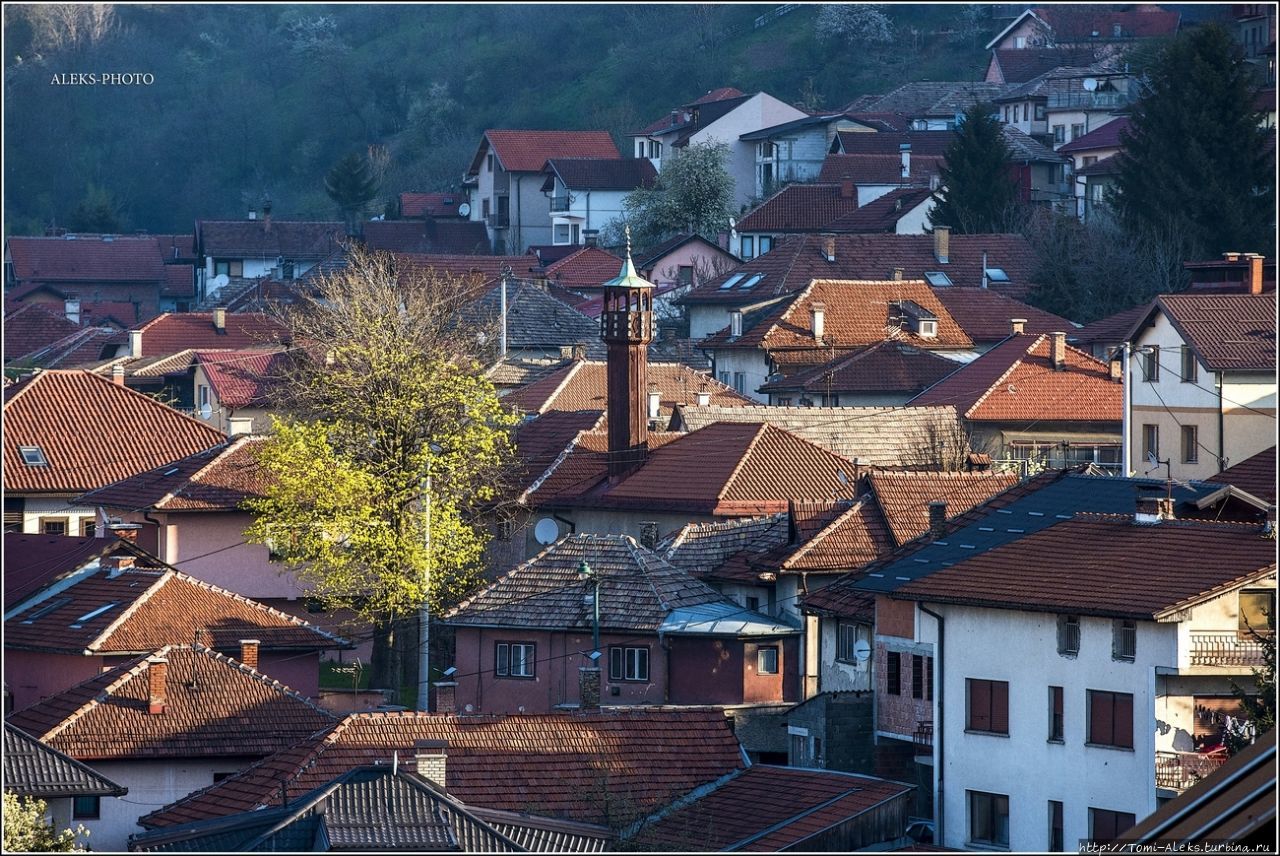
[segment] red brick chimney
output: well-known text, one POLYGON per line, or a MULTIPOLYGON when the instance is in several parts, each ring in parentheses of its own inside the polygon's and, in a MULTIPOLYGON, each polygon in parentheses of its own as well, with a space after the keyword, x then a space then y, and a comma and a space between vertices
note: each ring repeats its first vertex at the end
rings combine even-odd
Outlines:
POLYGON ((259 661, 260 641, 255 639, 243 639, 239 641, 240 647, 240 662, 256 671, 259 671, 259 661))
POLYGON ((125 386, 125 375, 124 368, 122 364, 117 363, 112 366, 111 377, 113 383, 119 386, 125 386))
POLYGON ((117 523, 107 526, 114 536, 130 543, 137 543, 141 524, 131 523, 117 523))
POLYGON ((1264 259, 1263 255, 1250 253, 1247 256, 1249 263, 1248 280, 1247 278, 1248 293, 1254 295, 1258 295, 1262 294, 1263 288, 1263 277, 1264 259))
POLYGON ((226 322, 226 307, 219 306, 214 308, 212 314, 212 322, 215 330, 220 333, 225 332, 226 322))
POLYGON ((100 561, 100 568, 107 570, 110 577, 118 576, 121 572, 131 569, 135 567, 136 557, 129 555, 115 555, 104 557, 100 561))
POLYGON ((456 689, 458 685, 456 681, 442 681, 433 683, 436 689, 435 713, 444 714, 453 714, 457 713, 456 694, 456 689))
POLYGON ((147 658, 148 704, 148 715, 163 714, 167 708, 167 667, 168 663, 166 658, 157 655, 147 658))
POLYGON ((1010 321, 1012 335, 1021 335, 1025 333, 1025 327, 1027 320, 1023 318, 1012 318, 1010 321))

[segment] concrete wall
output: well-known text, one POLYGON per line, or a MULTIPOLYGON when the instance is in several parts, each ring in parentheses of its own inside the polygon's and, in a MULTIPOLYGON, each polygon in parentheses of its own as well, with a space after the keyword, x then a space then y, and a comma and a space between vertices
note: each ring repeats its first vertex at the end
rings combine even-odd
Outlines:
MULTIPOLYGON (((557 177, 554 195, 558 196, 568 194, 571 199, 569 210, 550 214, 553 226, 557 223, 578 223, 582 231, 602 229, 609 221, 622 217, 624 212, 623 201, 629 191, 566 189, 557 177)), ((570 244, 571 240, 556 240, 553 227, 552 244, 570 244)), ((546 200, 549 214, 550 200, 546 200)), ((581 236, 578 243, 583 243, 581 236)))
POLYGON ((718 349, 713 352, 713 369, 715 377, 722 382, 736 389, 739 384, 736 377, 738 373, 742 373, 741 393, 761 403, 768 403, 768 395, 759 392, 759 387, 766 382, 769 372, 769 362, 766 354, 762 349, 718 349))
POLYGON ((690 337, 695 340, 703 338, 728 326, 730 307, 716 304, 708 305, 695 305, 686 306, 690 324, 690 337))
MULTIPOLYGON (((821 740, 821 747, 811 765, 826 769, 868 774, 874 774, 874 696, 869 693, 837 693, 825 692, 790 710, 785 721, 790 734, 821 740)), ((799 759, 789 756, 789 763, 796 764, 799 759)), ((811 741, 809 752, 813 754, 813 745, 811 741)))
MULTIPOLYGON (((820 688, 824 693, 854 691, 865 692, 873 689, 872 658, 860 663, 839 659, 839 626, 848 622, 823 617, 820 622, 819 666, 820 674, 820 688)), ((873 640, 872 627, 865 625, 857 625, 858 638, 866 641, 870 645, 873 640)))
POLYGON ((656 262, 646 278, 658 286, 673 286, 678 283, 679 267, 684 266, 694 267, 694 278, 693 282, 695 286, 710 278, 715 278, 717 269, 726 271, 737 264, 736 259, 725 253, 718 253, 697 242, 692 242, 681 246, 656 262), (704 270, 710 273, 709 277, 700 277, 699 272, 704 270))

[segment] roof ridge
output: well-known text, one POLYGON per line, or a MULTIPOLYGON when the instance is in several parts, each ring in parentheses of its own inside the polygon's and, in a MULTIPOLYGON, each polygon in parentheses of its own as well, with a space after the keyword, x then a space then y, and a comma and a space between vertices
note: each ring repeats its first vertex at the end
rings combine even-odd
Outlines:
POLYGON ((767 340, 777 327, 783 323, 788 321, 791 313, 795 308, 811 295, 817 283, 825 281, 816 277, 811 279, 805 288, 793 293, 789 304, 783 312, 764 334, 761 338, 761 347, 767 349, 767 340))
POLYGON ((314 710, 322 713, 336 721, 337 717, 333 713, 322 708, 300 693, 282 682, 265 674, 230 656, 219 652, 206 646, 197 644, 189 646, 169 646, 177 650, 187 650, 193 653, 213 658, 217 662, 225 662, 231 667, 242 673, 249 675, 260 683, 273 689, 304 704, 314 710))
MULTIPOLYGON (((228 438, 226 447, 213 456, 211 460, 202 467, 183 480, 181 485, 168 493, 155 503, 155 508, 159 509, 167 502, 178 497, 181 493, 182 489, 196 482, 232 453, 252 443, 256 443, 265 439, 259 435, 245 434, 228 438)), ((199 454, 203 454, 211 450, 207 450, 199 454)))
MULTIPOLYGON (((162 507, 168 502, 177 498, 178 492, 182 486, 190 483, 198 476, 202 474, 226 453, 237 440, 229 437, 223 449, 215 454, 211 460, 192 474, 184 478, 179 486, 168 491, 152 505, 157 509, 162 507)), ((205 450, 188 457, 195 457, 209 453, 217 446, 210 449, 205 450)), ((163 466, 166 469, 171 468, 184 458, 163 466)), ((131 476, 119 481, 124 481, 137 476, 131 476)))
MULTIPOLYGON (((1041 342, 1047 338, 1047 334, 1039 334, 1031 344, 1015 359, 1009 365, 1002 374, 991 383, 965 412, 963 416, 967 418, 977 410, 994 391, 1023 361, 1041 342)), ((1012 334, 1003 341, 1007 342, 1015 338, 1017 334, 1012 334)), ((961 365, 961 369, 965 368, 969 364, 961 365)))
POLYGON ((522 504, 534 493, 538 490, 541 486, 572 454, 575 448, 578 448, 581 440, 586 435, 595 433, 607 415, 607 411, 601 411, 596 421, 591 427, 579 430, 557 457, 539 477, 525 489, 516 501, 522 504))
POLYGON ((235 600, 261 609, 276 617, 292 622, 338 642, 347 643, 348 640, 318 626, 264 603, 200 579, 174 568, 170 571, 177 579, 231 598, 235 600))
MULTIPOLYGON (((631 536, 622 535, 623 545, 639 569, 649 587, 653 592, 662 611, 670 613, 671 609, 660 591, 659 591, 647 562, 639 552, 640 546, 631 536)), ((646 548, 646 552, 648 552, 664 564, 673 568, 669 563, 657 556, 646 548)), ((661 567, 657 570, 666 570, 661 567)))
POLYGON ((721 501, 729 492, 731 487, 740 474, 745 463, 751 456, 755 448, 770 425, 766 422, 756 423, 756 430, 743 454, 739 457, 729 476, 724 482, 716 496, 717 501, 721 501))
MULTIPOLYGON (((108 683, 98 692, 73 711, 45 734, 40 737, 42 742, 46 742, 69 728, 112 695, 124 684, 141 674, 150 657, 166 655, 172 646, 165 645, 149 654, 139 655, 132 660, 132 667, 128 661, 115 668, 122 669, 121 675, 108 683)), ((71 692, 75 688, 99 679, 101 675, 90 678, 48 698, 56 698, 71 692)), ((49 700, 45 699, 26 709, 29 710, 49 700)))
POLYGON ((866 493, 856 499, 850 507, 838 515, 807 541, 802 544, 781 563, 782 568, 787 568, 795 561, 802 558, 824 540, 832 535, 833 531, 843 524, 847 519, 852 517, 856 512, 860 512, 868 500, 866 493))
POLYGON ((147 600, 166 584, 176 570, 168 567, 153 583, 136 598, 86 646, 86 651, 98 652, 99 648, 121 625, 135 614, 147 600))
POLYGON ((570 382, 581 370, 585 362, 581 360, 575 360, 570 363, 562 380, 544 401, 537 411, 540 414, 547 412, 548 409, 563 392, 570 382))

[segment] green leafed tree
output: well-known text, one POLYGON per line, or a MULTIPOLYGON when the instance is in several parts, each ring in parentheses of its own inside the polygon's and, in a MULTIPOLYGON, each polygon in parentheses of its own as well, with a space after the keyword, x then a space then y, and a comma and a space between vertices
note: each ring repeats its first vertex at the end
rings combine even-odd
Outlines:
POLYGON ((369 205, 379 193, 380 185, 377 175, 367 158, 354 153, 348 155, 334 165, 326 175, 324 182, 326 193, 338 206, 350 230, 361 218, 369 205))
POLYGON ((1119 156, 1116 190, 1112 202, 1128 232, 1136 234, 1153 231, 1186 233, 1200 254, 1209 258, 1226 251, 1272 252, 1275 239, 1275 163, 1253 102, 1258 91, 1240 50, 1228 32, 1216 23, 1193 28, 1171 41, 1143 77, 1141 94, 1132 111, 1130 128, 1119 156))
MULTIPOLYGON (((654 188, 641 188, 633 191, 624 198, 624 207, 635 245, 642 247, 651 246, 677 234, 690 232, 698 234, 715 243, 720 233, 727 230, 733 204, 734 182, 727 168, 729 149, 724 143, 692 143, 678 152, 665 155, 654 188)), ((617 243, 615 234, 621 228, 614 228, 601 238, 606 243, 617 243)))
POLYGON ((1274 621, 1268 617, 1269 628, 1250 628, 1249 634, 1262 651, 1262 664, 1252 670, 1254 687, 1249 691, 1232 681, 1232 692, 1240 701, 1244 714, 1243 722, 1236 722, 1235 727, 1224 730, 1224 742, 1230 755, 1234 755, 1253 743, 1255 739, 1275 727, 1277 691, 1276 676, 1276 646, 1274 621))
POLYGON ((416 615, 427 605, 433 612, 455 603, 481 583, 487 531, 483 520, 502 495, 505 475, 513 457, 509 434, 514 420, 485 376, 479 358, 485 337, 457 321, 463 305, 476 296, 476 282, 427 271, 401 269, 390 256, 353 253, 345 270, 318 279, 318 294, 279 313, 312 358, 298 358, 283 372, 276 389, 278 408, 290 416, 276 421, 259 457, 271 485, 264 497, 250 503, 256 519, 245 535, 249 541, 269 544, 290 570, 327 604, 355 609, 376 625, 373 678, 377 686, 396 687, 412 663, 400 661, 397 634, 417 635, 416 615))
POLYGON ((944 153, 944 161, 940 168, 940 190, 934 195, 935 205, 928 216, 932 225, 948 226, 958 234, 968 234, 998 232, 1006 229, 1017 200, 1016 182, 1011 171, 1009 148, 1003 137, 1000 123, 989 104, 976 104, 967 111, 954 139, 944 153))
POLYGON ((3 849, 5 853, 22 852, 86 852, 79 839, 89 835, 82 825, 73 830, 69 829, 58 831, 45 819, 47 804, 42 800, 26 797, 20 797, 6 790, 3 795, 3 849))

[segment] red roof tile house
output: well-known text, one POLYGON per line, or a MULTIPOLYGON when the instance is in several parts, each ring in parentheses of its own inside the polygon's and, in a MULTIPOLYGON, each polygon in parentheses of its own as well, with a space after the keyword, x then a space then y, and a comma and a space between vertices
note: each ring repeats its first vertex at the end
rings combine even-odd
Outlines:
POLYGON ((137 818, 199 789, 205 788, 332 725, 335 718, 287 686, 262 674, 250 663, 240 662, 201 646, 169 645, 150 651, 9 717, 11 723, 76 760, 89 762, 101 772, 129 789, 129 802, 118 800, 102 804, 100 817, 84 820, 96 848, 122 851, 130 834, 137 832, 137 818))
POLYGON ((12 236, 7 241, 6 298, 53 303, 59 311, 67 299, 80 301, 81 305, 108 303, 123 304, 128 307, 127 317, 119 320, 129 325, 152 318, 164 308, 162 296, 167 294, 170 283, 160 244, 155 236, 131 236, 66 234, 58 237, 34 237, 12 236))
POLYGON ((1123 389, 1117 364, 1108 364, 1065 344, 1065 332, 1032 336, 1020 331, 911 399, 911 405, 954 405, 967 429, 973 449, 1010 465, 1027 468, 1058 468, 1090 463, 1113 469, 1121 462, 1123 389))
POLYGON ((5 390, 4 412, 5 530, 79 535, 92 531, 94 510, 71 502, 81 493, 211 447, 225 439, 222 433, 147 396, 87 372, 45 371, 5 390))
POLYGON ((796 673, 799 628, 743 608, 626 536, 570 535, 506 574, 447 613, 442 621, 455 629, 458 708, 481 713, 547 712, 558 708, 625 705, 716 705, 771 704, 798 700, 796 673))
POLYGON ((209 422, 231 436, 246 434, 265 434, 271 428, 271 383, 286 370, 291 354, 277 351, 197 351, 193 368, 194 408, 203 419, 206 405, 210 414, 209 422))
POLYGON ((348 642, 302 620, 180 572, 118 538, 87 539, 81 550, 66 552, 48 536, 5 535, 6 563, 19 578, 11 582, 6 573, 5 642, 5 683, 16 707, 26 707, 127 659, 167 644, 185 643, 197 639, 209 647, 241 656, 245 640, 253 640, 253 656, 262 671, 310 696, 317 695, 320 652, 350 646, 348 642))
POLYGON ((273 220, 268 202, 259 218, 254 210, 246 220, 198 220, 195 225, 196 248, 203 262, 197 276, 203 297, 213 297, 229 284, 244 280, 268 277, 279 280, 292 280, 301 276, 340 247, 346 239, 346 227, 342 222, 273 220))
POLYGON ((1173 36, 1178 31, 1182 13, 1175 11, 1165 11, 1152 4, 1141 4, 1136 8, 1126 11, 1093 7, 1074 7, 1067 5, 1027 8, 985 46, 987 50, 1019 50, 1048 47, 1067 48, 1097 46, 1105 56, 1113 53, 1132 40, 1173 36))
POLYGON ((21 302, 4 316, 4 361, 6 366, 15 367, 65 368, 114 357, 127 347, 127 335, 113 325, 82 326, 52 305, 35 302, 21 302))
POLYGON ((549 160, 561 158, 622 159, 608 131, 491 130, 484 133, 467 173, 467 181, 472 184, 470 220, 486 224, 494 254, 522 253, 531 245, 553 245, 552 215, 547 200, 541 189, 546 177, 543 173, 549 160))
POLYGON ((423 220, 368 221, 360 224, 361 235, 366 249, 394 253, 434 253, 464 255, 486 254, 490 247, 487 231, 483 223, 454 219, 427 218, 423 220))
POLYGON ((448 218, 466 219, 461 212, 461 206, 468 203, 464 193, 441 193, 401 192, 398 197, 399 217, 406 219, 448 218))
POLYGON ((768 395, 769 404, 781 406, 861 407, 902 405, 958 367, 956 362, 911 344, 888 340, 848 353, 844 353, 825 363, 767 382, 760 387, 760 393, 768 395))

